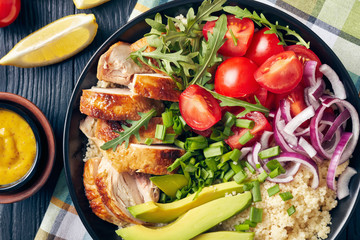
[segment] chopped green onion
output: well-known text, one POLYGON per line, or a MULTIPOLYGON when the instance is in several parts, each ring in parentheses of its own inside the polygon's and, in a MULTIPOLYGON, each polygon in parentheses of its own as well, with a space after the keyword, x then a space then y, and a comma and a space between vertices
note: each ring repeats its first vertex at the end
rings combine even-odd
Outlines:
POLYGON ((189 152, 190 151, 201 149, 204 149, 208 147, 208 143, 206 138, 200 135, 196 137, 190 137, 186 139, 185 144, 185 150, 186 148, 189 152))
POLYGON ((182 116, 179 116, 179 120, 181 121, 183 127, 185 127, 187 124, 185 120, 184 120, 182 116))
POLYGON ((253 181, 253 188, 251 190, 253 198, 253 202, 257 202, 262 201, 261 193, 260 189, 260 185, 259 181, 255 180, 257 181, 253 181))
POLYGON ((169 109, 172 110, 179 110, 179 103, 177 102, 173 102, 170 107, 169 109))
POLYGON ((223 150, 224 148, 220 146, 215 146, 217 147, 211 147, 205 148, 203 151, 203 153, 206 159, 207 158, 218 156, 221 156, 223 154, 223 150))
POLYGON ((219 141, 214 143, 213 143, 208 146, 211 147, 219 147, 217 146, 225 147, 224 142, 223 141, 219 141))
POLYGON ((217 168, 222 170, 222 171, 226 172, 230 169, 229 164, 225 163, 221 163, 219 164, 218 164, 217 168))
POLYGON ((167 143, 170 144, 174 143, 176 136, 176 134, 166 134, 164 139, 163 142, 163 143, 167 143))
POLYGON ((231 168, 236 174, 241 171, 243 171, 243 170, 242 166, 237 162, 235 161, 233 162, 229 162, 231 168))
POLYGON ((249 183, 245 183, 243 186, 244 191, 248 191, 252 189, 253 187, 253 185, 250 181, 249 183))
POLYGON ((290 216, 296 212, 296 209, 293 204, 288 210, 287 208, 287 212, 289 216, 290 216))
POLYGON ((242 172, 243 171, 240 171, 234 175, 233 178, 235 182, 239 184, 243 182, 247 177, 247 174, 242 172))
POLYGON ((191 177, 189 173, 190 172, 185 171, 187 165, 183 162, 181 161, 180 160, 181 168, 185 177, 189 180, 191 177))
POLYGON ((270 197, 278 193, 279 192, 280 192, 279 184, 275 184, 275 185, 271 187, 268 189, 267 190, 269 197, 270 197))
POLYGON ((259 182, 263 183, 265 181, 268 176, 268 175, 264 170, 262 173, 258 175, 258 178, 259 182))
POLYGON ((231 127, 225 126, 223 133, 225 136, 230 136, 231 134, 231 127))
POLYGON ((182 197, 182 192, 179 190, 177 190, 176 194, 176 198, 179 199, 183 198, 182 197))
POLYGON ((280 154, 280 147, 278 146, 274 146, 276 147, 269 148, 259 152, 258 157, 259 155, 260 159, 265 159, 270 158, 276 156, 280 154))
POLYGON ((233 42, 236 47, 238 43, 237 42, 238 40, 235 36, 231 28, 229 28, 229 31, 233 41, 233 42))
POLYGON ((175 139, 174 142, 175 145, 180 148, 184 149, 185 145, 185 143, 177 139, 175 139))
POLYGON ((246 161, 244 161, 245 166, 246 166, 251 173, 254 174, 256 173, 256 171, 251 165, 251 164, 246 161))
POLYGON ((208 168, 214 172, 215 172, 219 169, 217 169, 217 165, 215 159, 213 158, 212 158, 205 159, 205 162, 208 167, 208 168))
POLYGON ((210 176, 209 175, 208 171, 203 168, 201 168, 201 175, 202 179, 206 179, 210 176))
POLYGON ((196 159, 193 157, 192 157, 189 162, 192 164, 195 164, 196 163, 196 159))
POLYGON ((213 90, 214 88, 214 84, 210 84, 208 83, 204 85, 205 88, 209 90, 213 90))
POLYGON ((198 168, 193 165, 194 164, 188 163, 186 166, 184 171, 187 172, 191 173, 195 172, 198 168))
POLYGON ((224 180, 227 181, 229 181, 235 174, 235 172, 231 169, 229 170, 228 170, 224 176, 224 180))
POLYGON ((169 127, 173 126, 173 113, 172 111, 168 111, 163 113, 162 114, 162 118, 163 124, 165 127, 169 127))
POLYGON ((281 174, 279 168, 276 168, 276 169, 270 172, 269 175, 270 178, 274 178, 280 175, 281 174))
POLYGON ((230 152, 223 154, 221 157, 220 162, 223 163, 229 161, 227 160, 231 160, 230 159, 231 152, 230 152))
POLYGON ((258 225, 257 224, 256 222, 253 222, 249 220, 245 220, 243 224, 247 224, 251 227, 254 228, 258 225))
POLYGON ((165 203, 166 201, 166 194, 165 193, 161 193, 160 198, 160 200, 158 200, 162 203, 165 203))
POLYGON ((254 138, 254 135, 251 134, 250 131, 248 131, 240 137, 239 140, 238 140, 241 145, 244 145, 253 138, 254 138))
POLYGON ((239 149, 235 149, 233 150, 232 150, 230 155, 230 159, 236 162, 238 161, 242 153, 241 152, 239 149))
POLYGON ((182 161, 186 161, 188 159, 192 156, 193 156, 194 153, 189 151, 190 152, 187 152, 179 158, 178 158, 166 169, 170 172, 174 171, 179 165, 180 167, 180 162, 182 161))
POLYGON ((147 138, 144 143, 148 145, 151 145, 153 141, 153 139, 151 138, 147 138))
POLYGON ((236 124, 236 127, 244 128, 249 129, 253 129, 255 125, 255 122, 251 120, 245 119, 236 119, 235 126, 236 124))
POLYGON ((256 168, 258 169, 262 166, 260 164, 256 164, 256 168))
POLYGON ((286 171, 279 162, 275 159, 271 160, 270 160, 266 165, 270 171, 272 171, 276 169, 277 168, 279 168, 280 172, 281 174, 282 172, 282 174, 286 172, 286 171))
POLYGON ((210 136, 210 139, 214 141, 221 141, 227 138, 230 135, 223 135, 225 134, 221 131, 217 129, 213 128, 213 130, 210 136))
POLYGON ((225 126, 230 128, 235 124, 236 116, 230 113, 231 112, 226 112, 224 115, 223 119, 224 119, 225 126))
POLYGON ((182 123, 181 122, 179 118, 179 116, 174 116, 173 121, 174 125, 173 123, 173 129, 176 134, 180 135, 183 131, 182 123))
POLYGON ((261 223, 262 221, 263 209, 259 208, 251 207, 250 210, 250 221, 252 222, 261 223))
POLYGON ((250 229, 250 228, 249 224, 238 224, 240 225, 236 225, 234 226, 236 231, 245 231, 250 229))
POLYGON ((164 125, 158 124, 156 125, 155 138, 156 138, 160 140, 164 140, 166 132, 166 127, 164 125))
POLYGON ((293 198, 293 194, 292 196, 291 192, 284 192, 279 194, 283 201, 285 201, 289 200, 293 198))

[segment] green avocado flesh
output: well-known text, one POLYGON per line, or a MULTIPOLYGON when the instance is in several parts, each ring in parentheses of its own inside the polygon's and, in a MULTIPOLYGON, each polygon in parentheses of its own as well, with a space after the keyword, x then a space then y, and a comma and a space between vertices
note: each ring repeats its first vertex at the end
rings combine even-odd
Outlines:
POLYGON ((244 232, 226 231, 221 231, 217 232, 211 232, 202 234, 192 239, 193 240, 219 240, 223 239, 230 240, 253 240, 254 238, 254 233, 252 232, 244 232))
POLYGON ((233 193, 231 192, 242 193, 243 191, 243 184, 238 184, 234 181, 223 183, 207 187, 206 187, 200 192, 195 199, 195 194, 192 194, 187 197, 180 200, 169 203, 164 204, 156 203, 152 201, 142 204, 133 206, 128 208, 129 212, 136 218, 146 222, 157 223, 166 223, 174 220, 184 213, 190 209, 194 208, 208 202, 225 196, 226 193, 233 193))
POLYGON ((223 197, 209 202, 188 211, 182 215, 175 221, 163 227, 154 228, 146 227, 142 225, 136 225, 129 227, 120 229, 115 232, 125 240, 170 240, 187 240, 194 237, 236 214, 250 206, 252 200, 252 196, 250 192, 245 192, 245 193, 232 196, 223 197))
POLYGON ((187 185, 188 184, 188 180, 184 175, 178 174, 173 174, 171 175, 155 176, 150 178, 151 181, 168 196, 175 197, 176 195, 177 190, 187 185))

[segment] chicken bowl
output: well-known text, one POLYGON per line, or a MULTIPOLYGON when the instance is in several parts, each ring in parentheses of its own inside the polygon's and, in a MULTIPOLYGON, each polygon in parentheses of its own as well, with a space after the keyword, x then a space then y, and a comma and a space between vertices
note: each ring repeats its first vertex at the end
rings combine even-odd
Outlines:
MULTIPOLYGON (((114 72, 110 72, 114 58, 123 60, 123 66, 132 65, 128 58, 122 58, 121 54, 125 53, 136 47, 139 39, 149 32, 150 28, 145 21, 146 18, 154 18, 156 13, 174 17, 186 14, 189 8, 197 9, 202 1, 188 1, 172 2, 153 9, 126 24, 110 37, 99 49, 90 60, 80 77, 75 88, 69 105, 65 123, 64 136, 64 159, 65 171, 71 196, 77 211, 87 230, 94 239, 122 239, 114 232, 119 228, 115 225, 123 226, 123 221, 137 224, 142 222, 128 214, 126 208, 149 201, 157 201, 159 197, 159 191, 149 179, 150 175, 165 175, 170 164, 184 154, 183 150, 174 146, 143 144, 154 135, 156 126, 162 123, 161 117, 154 115, 148 123, 148 128, 141 130, 139 137, 132 136, 129 146, 115 146, 115 151, 109 150, 104 153, 107 160, 88 155, 94 146, 103 146, 113 139, 114 132, 121 131, 122 126, 108 121, 137 121, 144 116, 139 116, 137 112, 145 112, 151 114, 153 110, 163 111, 164 107, 162 100, 171 101, 176 101, 180 93, 174 90, 174 82, 145 67, 141 68, 137 65, 114 72), (97 82, 100 78, 115 84, 126 85, 129 88, 104 88, 97 82), (141 87, 148 82, 151 77, 153 82, 157 82, 153 79, 161 78, 162 85, 146 87, 146 91, 141 87), (115 100, 122 103, 120 107, 111 104, 115 100), (119 203, 114 204, 106 199, 116 199, 119 203), (115 160, 119 157, 124 160, 120 163, 115 160), (134 75, 132 81, 126 76, 134 75), (95 183, 94 172, 97 178, 95 183), (104 111, 103 105, 107 106, 104 111)), ((311 48, 320 59, 333 68, 342 81, 347 95, 347 99, 359 113, 360 104, 356 90, 348 73, 331 49, 313 32, 294 18, 272 7, 253 1, 228 1, 226 5, 234 5, 264 13, 269 20, 273 22, 279 21, 284 26, 288 25, 302 36, 307 41, 311 41, 311 48)), ((352 178, 350 186, 350 196, 340 201, 337 207, 331 211, 332 224, 327 239, 336 239, 346 224, 357 201, 359 188, 359 175, 352 178)), ((356 170, 360 170, 360 164, 357 160, 360 149, 356 146, 350 166, 356 170)), ((300 173, 307 178, 311 179, 311 175, 300 173)))

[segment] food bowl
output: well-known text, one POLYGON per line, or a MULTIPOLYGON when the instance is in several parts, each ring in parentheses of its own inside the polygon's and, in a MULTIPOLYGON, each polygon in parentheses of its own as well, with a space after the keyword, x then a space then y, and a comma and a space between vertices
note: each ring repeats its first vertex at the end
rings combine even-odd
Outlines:
MULTIPOLYGON (((185 15, 190 7, 196 9, 200 5, 202 1, 196 0, 179 1, 171 2, 152 9, 136 18, 116 31, 98 50, 89 61, 82 73, 73 92, 71 100, 69 104, 65 123, 63 143, 64 159, 65 171, 71 196, 77 211, 83 223, 93 239, 122 239, 114 233, 117 227, 100 219, 94 214, 89 206, 89 202, 85 195, 82 176, 84 166, 83 159, 86 148, 87 139, 82 134, 79 129, 80 121, 86 117, 79 112, 79 106, 81 94, 81 90, 96 85, 97 79, 96 74, 98 61, 100 57, 110 46, 118 41, 133 42, 137 40, 151 29, 145 22, 145 18, 153 18, 158 11, 163 15, 174 16, 181 14, 185 15)), ((343 82, 348 96, 348 100, 360 113, 360 103, 357 91, 347 71, 339 59, 323 40, 306 26, 291 16, 279 10, 267 5, 255 1, 245 0, 239 1, 231 0, 227 4, 235 4, 248 9, 264 13, 268 20, 274 22, 278 21, 282 25, 289 25, 290 28, 295 30, 307 41, 311 42, 312 49, 319 57, 322 62, 327 64, 333 68, 343 82)), ((360 187, 360 178, 358 173, 351 181, 350 188, 350 196, 340 201, 337 207, 331 211, 332 220, 331 231, 327 239, 337 239, 349 219, 358 200, 358 194, 360 187)), ((358 143, 352 158, 350 165, 358 171, 360 171, 360 147, 358 143)))
POLYGON ((30 126, 34 134, 36 141, 36 153, 35 160, 30 169, 21 179, 9 184, 0 186, 0 203, 11 203, 23 200, 35 194, 46 182, 52 170, 55 158, 55 138, 51 127, 48 121, 42 112, 33 103, 26 99, 15 94, 4 92, 0 92, 0 108, 7 109, 19 114, 30 126))

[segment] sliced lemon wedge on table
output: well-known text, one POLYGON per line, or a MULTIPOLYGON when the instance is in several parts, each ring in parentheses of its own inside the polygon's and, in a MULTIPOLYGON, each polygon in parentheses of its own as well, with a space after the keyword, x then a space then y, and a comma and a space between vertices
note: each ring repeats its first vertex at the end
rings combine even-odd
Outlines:
POLYGON ((0 60, 0 65, 11 65, 21 67, 32 67, 43 66, 59 62, 72 56, 79 52, 89 45, 93 40, 96 34, 98 26, 94 14, 77 14, 67 16, 53 22, 40 29, 26 37, 16 44, 12 50, 0 60))
POLYGON ((109 0, 73 0, 73 1, 75 5, 78 9, 86 9, 90 8, 95 7, 106 2, 111 1, 109 0))

